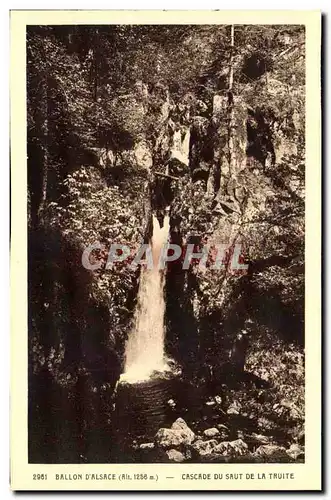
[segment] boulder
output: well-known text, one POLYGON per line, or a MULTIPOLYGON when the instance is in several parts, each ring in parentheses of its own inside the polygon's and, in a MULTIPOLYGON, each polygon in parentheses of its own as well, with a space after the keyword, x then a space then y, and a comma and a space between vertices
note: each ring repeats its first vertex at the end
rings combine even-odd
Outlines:
POLYGON ((216 404, 214 400, 210 400, 206 402, 205 405, 208 406, 215 406, 215 404, 216 404))
POLYGON ((214 439, 206 441, 198 440, 193 444, 192 449, 197 453, 200 458, 205 458, 207 457, 213 459, 221 456, 226 457, 233 457, 240 456, 244 455, 248 453, 248 446, 243 440, 239 439, 232 441, 226 441, 219 443, 214 439))
POLYGON ((185 456, 179 451, 175 449, 169 449, 171 450, 167 450, 166 453, 170 461, 180 463, 184 461, 185 461, 185 456))
POLYGON ((270 442, 270 438, 264 435, 255 433, 252 433, 249 437, 251 441, 257 444, 263 445, 265 444, 269 444, 270 442))
POLYGON ((240 456, 244 455, 248 453, 248 446, 242 439, 238 439, 230 442, 229 441, 225 441, 217 445, 214 451, 215 452, 224 456, 240 456))
POLYGON ((266 457, 271 457, 274 455, 281 453, 281 454, 285 452, 286 451, 284 447, 277 445, 271 444, 267 444, 269 445, 262 445, 257 448, 255 452, 255 455, 266 457))
POLYGON ((191 444, 195 438, 195 435, 193 431, 189 428, 184 419, 180 418, 178 418, 172 425, 171 429, 177 432, 180 432, 183 439, 185 439, 186 443, 184 444, 191 444))
POLYGON ((156 435, 155 436, 155 444, 159 447, 165 449, 177 447, 182 445, 185 441, 181 435, 171 429, 164 428, 160 428, 156 435))
POLYGON ((182 418, 178 418, 173 424, 170 429, 166 428, 160 428, 155 437, 155 441, 156 445, 163 449, 167 449, 190 445, 195 438, 194 432, 188 427, 186 423, 182 418))
POLYGON ((149 443, 144 443, 140 444, 140 447, 138 447, 142 450, 150 450, 154 449, 155 446, 153 442, 147 442, 149 443))
POLYGON ((200 457, 203 456, 209 455, 213 453, 215 449, 218 444, 216 440, 210 440, 206 441, 198 440, 193 444, 192 448, 200 457))
POLYGON ((232 455, 232 450, 233 452, 231 445, 229 441, 225 441, 220 443, 215 447, 214 452, 220 455, 224 456, 228 456, 232 455))
POLYGON ((290 448, 287 451, 286 449, 286 453, 293 459, 296 460, 299 458, 304 458, 305 453, 304 448, 304 447, 298 444, 291 444, 290 448))
POLYGON ((217 424, 217 428, 220 430, 223 430, 229 433, 229 428, 224 424, 217 424))
POLYGON ((231 441, 230 444, 233 450, 233 454, 236 456, 241 456, 246 454, 247 452, 248 454, 248 445, 241 439, 236 439, 238 440, 231 441))
POLYGON ((226 440, 228 437, 230 432, 228 427, 226 425, 222 424, 217 424, 217 427, 219 431, 219 439, 221 439, 226 440))
POLYGON ((207 429, 203 432, 204 436, 208 438, 212 438, 216 437, 220 435, 220 431, 217 428, 213 427, 215 428, 211 428, 207 429))

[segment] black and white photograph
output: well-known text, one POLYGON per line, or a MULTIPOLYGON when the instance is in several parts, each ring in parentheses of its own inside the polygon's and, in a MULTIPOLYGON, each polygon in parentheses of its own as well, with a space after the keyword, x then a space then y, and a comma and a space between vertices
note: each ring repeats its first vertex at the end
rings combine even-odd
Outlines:
POLYGON ((68 14, 65 23, 57 13, 47 23, 32 13, 20 25, 20 53, 25 57, 24 78, 10 85, 25 89, 21 142, 12 144, 14 172, 13 216, 15 276, 13 290, 23 307, 15 313, 14 362, 14 429, 26 427, 24 440, 15 434, 15 483, 28 485, 28 489, 124 489, 246 489, 300 489, 303 484, 319 484, 319 458, 311 466, 320 446, 318 414, 320 381, 312 372, 314 363, 319 374, 319 205, 319 109, 310 104, 318 102, 318 51, 318 12, 312 12, 312 24, 305 15, 263 16, 250 23, 252 16, 218 16, 215 22, 183 15, 176 22, 165 14, 152 13, 113 17, 90 12, 90 16, 68 14), (16 146, 26 144, 26 166, 15 159, 25 155, 16 146), (26 260, 17 252, 26 239, 26 260), (28 465, 19 479, 19 463, 28 465))
POLYGON ((149 25, 53 26, 27 26, 27 62, 29 362, 29 461, 34 463, 183 462, 304 462, 305 453, 304 418, 304 380, 305 88, 305 28, 299 25, 149 25))

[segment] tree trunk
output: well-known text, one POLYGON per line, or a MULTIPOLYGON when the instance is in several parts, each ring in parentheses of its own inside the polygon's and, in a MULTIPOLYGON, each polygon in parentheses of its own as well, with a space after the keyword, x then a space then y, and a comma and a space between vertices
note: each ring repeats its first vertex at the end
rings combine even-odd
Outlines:
POLYGON ((48 97, 48 82, 46 77, 42 83, 41 113, 41 145, 43 153, 42 170, 41 183, 40 200, 38 210, 38 224, 43 226, 44 222, 44 218, 47 199, 48 176, 49 162, 48 139, 49 132, 48 119, 48 110, 49 106, 48 97))
POLYGON ((220 178, 219 171, 219 165, 218 163, 214 161, 210 169, 208 178, 207 183, 207 192, 209 196, 214 196, 218 191, 220 187, 220 181, 219 176, 220 178))
POLYGON ((233 90, 234 68, 234 25, 231 25, 230 38, 230 50, 229 73, 228 96, 228 118, 229 122, 228 129, 228 138, 229 160, 229 174, 230 178, 233 176, 235 169, 236 162, 234 140, 234 103, 233 90))

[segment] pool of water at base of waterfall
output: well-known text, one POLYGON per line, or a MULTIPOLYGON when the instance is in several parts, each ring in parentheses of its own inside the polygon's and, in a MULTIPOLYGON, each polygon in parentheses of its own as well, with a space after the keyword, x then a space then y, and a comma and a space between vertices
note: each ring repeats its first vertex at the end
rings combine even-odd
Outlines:
POLYGON ((193 416, 199 417, 202 399, 198 392, 194 391, 194 388, 177 377, 153 378, 144 382, 128 384, 124 383, 118 384, 112 423, 112 461, 125 463, 132 462, 159 461, 157 449, 147 453, 138 449, 141 443, 153 442, 156 432, 162 427, 171 427, 172 423, 180 416, 190 424, 193 416))
MULTIPOLYGON (((71 435, 68 440, 64 435, 61 441, 63 450, 60 458, 57 450, 57 461, 67 463, 160 463, 166 462, 164 453, 156 448, 140 450, 141 443, 153 443, 156 432, 162 427, 170 428, 176 419, 181 417, 196 434, 200 434, 205 429, 215 426, 220 423, 228 425, 229 431, 229 440, 237 439, 238 422, 228 418, 218 404, 210 402, 215 394, 223 396, 219 388, 213 387, 209 384, 194 384, 180 375, 169 373, 158 376, 155 375, 148 380, 136 383, 119 382, 114 393, 106 391, 95 394, 94 409, 93 415, 86 416, 87 420, 78 436, 71 435)), ((49 457, 48 461, 52 463, 54 457, 49 457)))

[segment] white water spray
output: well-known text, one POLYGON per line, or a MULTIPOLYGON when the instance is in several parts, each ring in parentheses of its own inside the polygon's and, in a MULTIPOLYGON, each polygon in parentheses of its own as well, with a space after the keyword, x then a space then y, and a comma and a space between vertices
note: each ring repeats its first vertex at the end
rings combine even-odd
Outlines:
POLYGON ((164 219, 163 227, 161 228, 157 218, 153 214, 153 233, 151 242, 153 259, 153 269, 142 269, 138 294, 138 300, 133 331, 130 334, 126 345, 125 356, 125 370, 120 380, 131 382, 136 382, 146 380, 155 372, 161 372, 167 370, 167 364, 164 353, 164 320, 165 306, 164 295, 165 271, 158 269, 159 258, 163 247, 167 242, 169 231, 169 217, 167 214, 164 219))

